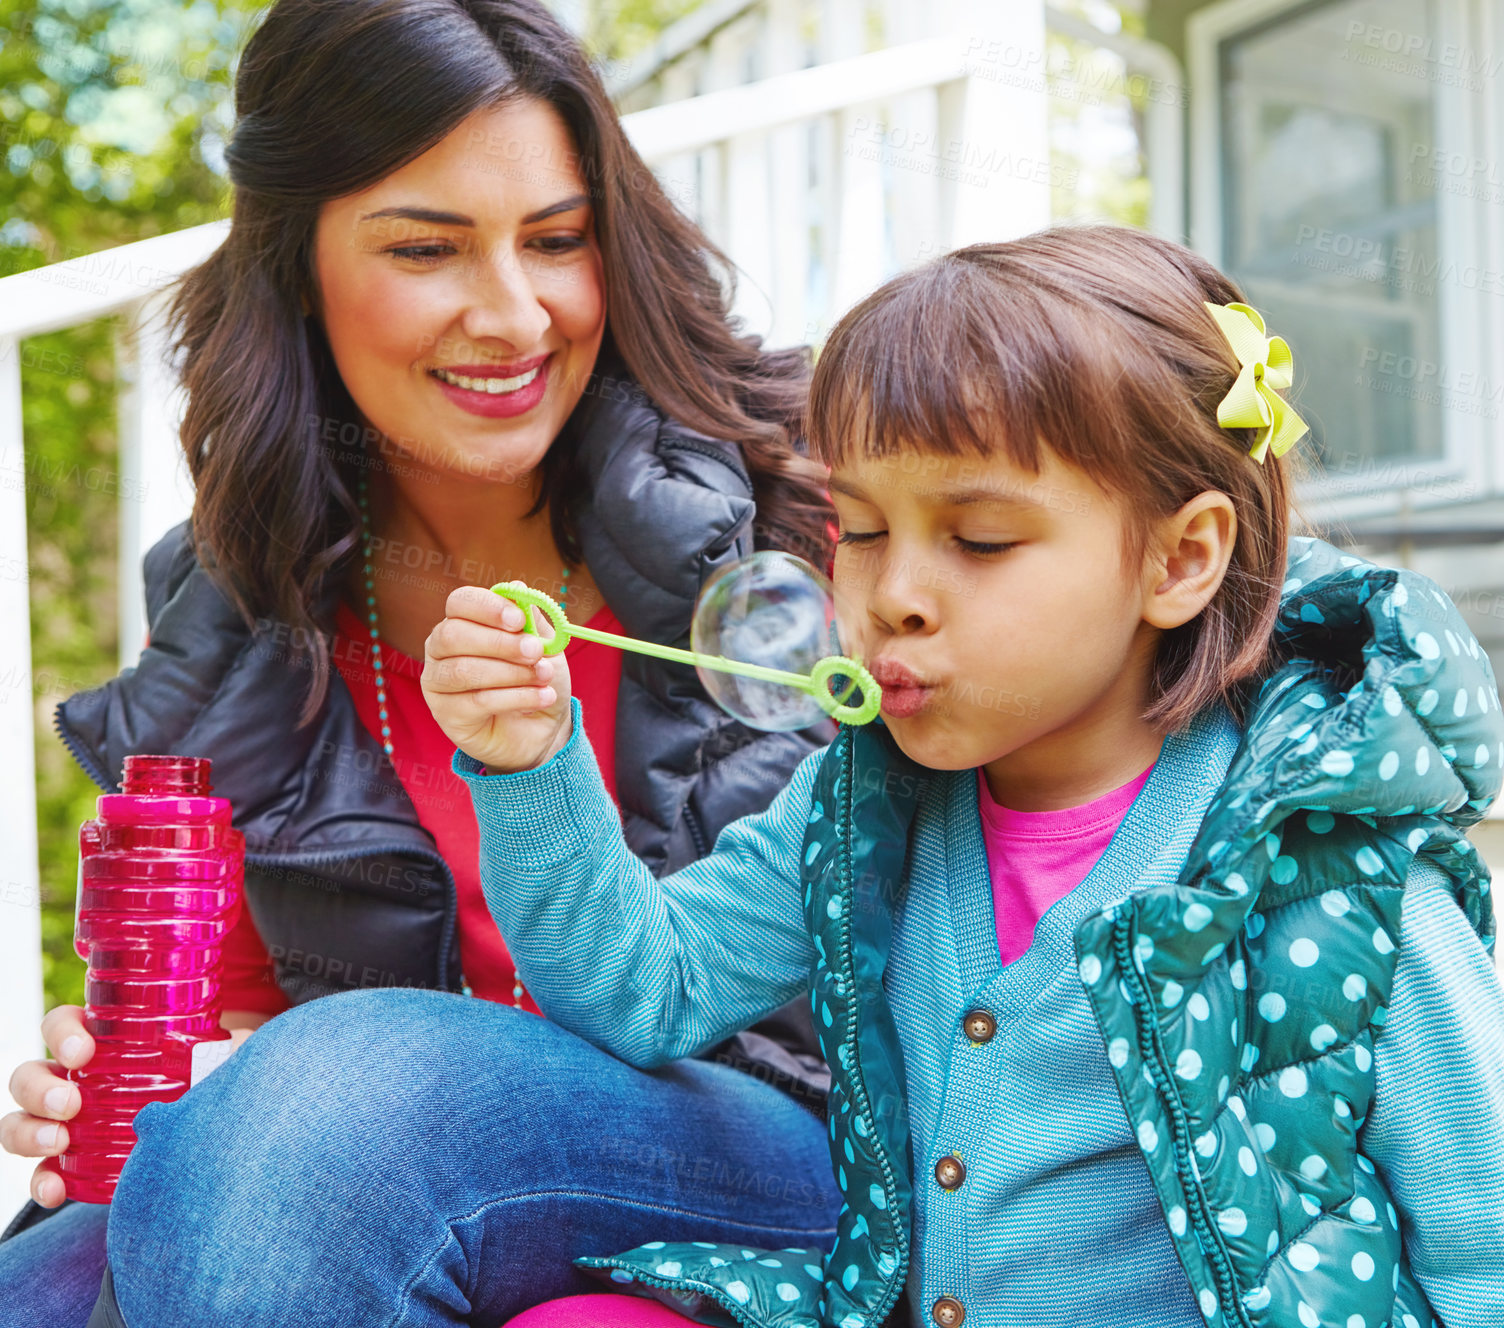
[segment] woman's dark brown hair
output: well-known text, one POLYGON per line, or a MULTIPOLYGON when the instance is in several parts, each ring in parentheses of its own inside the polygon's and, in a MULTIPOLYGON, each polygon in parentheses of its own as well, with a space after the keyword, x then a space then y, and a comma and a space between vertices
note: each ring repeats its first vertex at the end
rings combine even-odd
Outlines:
MULTIPOLYGON (((756 338, 739 335, 729 319, 730 265, 693 223, 677 211, 630 144, 597 76, 574 38, 536 0, 278 0, 244 50, 236 81, 237 124, 226 155, 234 190, 232 229, 219 251, 183 279, 171 312, 188 400, 181 436, 196 487, 193 543, 249 621, 270 615, 308 642, 311 684, 299 723, 316 715, 329 683, 327 592, 359 544, 353 478, 363 457, 358 419, 316 320, 302 316, 302 298, 312 290, 312 247, 321 204, 371 186, 438 142, 470 114, 513 98, 532 97, 551 105, 570 131, 592 202, 606 285, 607 327, 599 365, 628 375, 662 411, 690 429, 739 443, 753 480, 759 544, 796 550, 821 563, 830 538, 822 472, 790 444, 802 435, 808 375, 805 351, 765 352, 756 338)), ((572 469, 568 424, 544 461, 539 502, 567 559, 578 559, 575 519, 583 494, 572 469)), ((589 385, 571 425, 592 403, 589 385)))
POLYGON ((830 465, 855 450, 883 456, 914 447, 945 454, 1004 455, 1019 468, 1037 475, 1043 446, 1120 498, 1125 512, 1125 566, 1142 561, 1151 525, 1207 489, 1230 496, 1239 521, 1231 563, 1215 596, 1195 619, 1162 635, 1153 668, 1145 720, 1173 732, 1220 696, 1242 717, 1248 681, 1260 679, 1274 663, 1272 637, 1284 575, 1292 504, 1286 459, 1249 457, 1254 430, 1219 428, 1215 409, 1238 375, 1239 363, 1204 304, 1244 300, 1236 285, 1207 261, 1179 244, 1125 227, 1057 226, 1007 243, 974 245, 943 256, 888 283, 847 314, 833 331, 813 375, 809 411, 810 448, 830 465))

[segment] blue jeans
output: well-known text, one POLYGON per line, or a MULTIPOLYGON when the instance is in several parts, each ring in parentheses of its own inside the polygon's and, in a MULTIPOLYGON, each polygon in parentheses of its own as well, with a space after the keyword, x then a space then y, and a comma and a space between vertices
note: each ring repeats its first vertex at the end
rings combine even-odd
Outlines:
POLYGON ((106 1223, 110 1210, 106 1205, 73 1203, 0 1244, 0 1328, 84 1328, 98 1296, 105 1263, 106 1223))
POLYGON ((831 1174, 824 1122, 780 1092, 726 1065, 684 1060, 650 1073, 634 1069, 543 1019, 481 1000, 424 991, 385 989, 338 994, 296 1008, 261 1028, 227 1063, 176 1103, 149 1105, 137 1118, 138 1141, 109 1211, 108 1252, 118 1306, 130 1328, 328 1328, 494 1324, 543 1300, 602 1287, 570 1265, 575 1255, 613 1253, 650 1239, 701 1239, 775 1247, 832 1244, 840 1198, 831 1174))

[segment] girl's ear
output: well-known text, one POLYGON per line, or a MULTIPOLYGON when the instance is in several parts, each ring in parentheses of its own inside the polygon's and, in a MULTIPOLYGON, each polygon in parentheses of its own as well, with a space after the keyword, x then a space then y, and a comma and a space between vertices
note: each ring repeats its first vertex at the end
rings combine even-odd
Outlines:
POLYGON ((1237 518, 1231 498, 1219 491, 1205 491, 1154 526, 1146 552, 1142 621, 1162 630, 1170 630, 1192 620, 1211 601, 1223 581, 1232 556, 1237 533, 1237 518))

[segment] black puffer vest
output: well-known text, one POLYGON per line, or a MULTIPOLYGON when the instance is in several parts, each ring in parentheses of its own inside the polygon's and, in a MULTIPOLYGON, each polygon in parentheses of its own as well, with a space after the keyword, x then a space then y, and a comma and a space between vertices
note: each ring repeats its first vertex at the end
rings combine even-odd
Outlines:
MULTIPOLYGON (((292 1003, 362 986, 414 986, 453 991, 461 988, 454 880, 378 743, 365 728, 337 670, 314 723, 294 729, 307 680, 289 649, 286 625, 267 620, 251 630, 195 557, 184 522, 148 552, 144 564, 150 640, 137 665, 99 688, 74 695, 56 707, 55 726, 71 753, 104 791, 118 790, 125 755, 148 751, 212 758, 215 793, 228 798, 247 842, 246 901, 275 964, 276 980, 292 1003)), ((589 496, 578 523, 585 559, 607 602, 630 636, 687 645, 693 605, 708 576, 753 551, 753 490, 737 447, 689 431, 662 417, 633 382, 605 377, 570 425, 589 496)), ((762 809, 827 732, 757 733, 731 719, 710 700, 692 668, 625 654, 617 710, 616 779, 628 843, 657 874, 673 871, 707 852, 725 823, 762 809)), ((774 1084, 821 1113, 829 1083, 803 1002, 795 1002, 757 1027, 706 1054, 774 1084)))

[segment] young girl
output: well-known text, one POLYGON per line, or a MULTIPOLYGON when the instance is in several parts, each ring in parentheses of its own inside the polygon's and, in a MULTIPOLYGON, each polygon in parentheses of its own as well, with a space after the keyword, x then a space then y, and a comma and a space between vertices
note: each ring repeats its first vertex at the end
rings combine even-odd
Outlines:
MULTIPOLYGON (((1488 872, 1463 836, 1500 789, 1504 727, 1490 663, 1449 599, 1422 575, 1379 567, 1288 531, 1283 451, 1304 426, 1271 388, 1289 383, 1289 355, 1220 273, 1182 246, 1129 230, 1093 226, 964 249, 893 280, 840 321, 816 369, 810 431, 838 507, 842 643, 882 684, 884 719, 807 758, 766 813, 729 825, 709 857, 658 881, 627 851, 557 656, 545 661, 518 608, 476 587, 456 591, 428 643, 424 687, 476 804, 487 901, 540 1005, 552 1019, 639 1067, 690 1055, 806 991, 835 1081, 828 1104, 832 1161, 845 1203, 834 1248, 767 1251, 705 1242, 580 1252, 600 1275, 706 1323, 764 1325, 1195 1325, 1482 1328, 1504 1322, 1504 996, 1492 971, 1488 872)), ((575 1322, 611 1322, 597 1306, 575 1322)))

